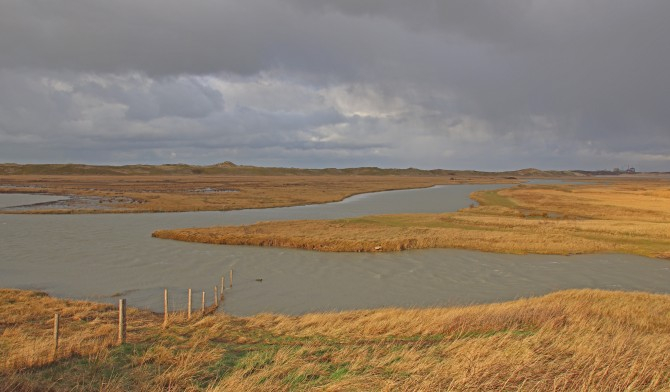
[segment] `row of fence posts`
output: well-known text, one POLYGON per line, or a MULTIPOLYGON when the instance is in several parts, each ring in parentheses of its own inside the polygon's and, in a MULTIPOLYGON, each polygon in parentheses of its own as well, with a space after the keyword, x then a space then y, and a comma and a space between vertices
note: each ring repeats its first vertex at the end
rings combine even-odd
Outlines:
MULTIPOLYGON (((126 307, 126 299, 119 299, 118 328, 118 338, 117 342, 119 345, 126 343, 127 330, 126 307)), ((56 360, 58 350, 60 327, 60 314, 56 313, 54 316, 54 351, 53 355, 56 360)), ((223 304, 224 294, 224 276, 221 276, 221 282, 220 295, 218 286, 214 285, 214 307, 218 308, 220 300, 223 304)), ((168 290, 164 288, 164 317, 163 328, 168 327, 168 290)), ((188 288, 188 295, 187 318, 189 321, 192 316, 192 289, 188 288)), ((205 291, 202 291, 201 312, 204 316, 206 312, 205 291)), ((229 275, 229 288, 232 289, 233 285, 233 271, 231 268, 229 275)))

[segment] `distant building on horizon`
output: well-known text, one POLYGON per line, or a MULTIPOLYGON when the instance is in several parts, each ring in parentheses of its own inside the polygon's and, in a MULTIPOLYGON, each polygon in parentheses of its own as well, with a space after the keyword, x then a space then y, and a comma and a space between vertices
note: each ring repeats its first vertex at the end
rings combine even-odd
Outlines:
POLYGON ((636 169, 633 167, 628 166, 626 170, 616 167, 613 170, 613 172, 619 174, 619 173, 634 174, 636 173, 636 169))

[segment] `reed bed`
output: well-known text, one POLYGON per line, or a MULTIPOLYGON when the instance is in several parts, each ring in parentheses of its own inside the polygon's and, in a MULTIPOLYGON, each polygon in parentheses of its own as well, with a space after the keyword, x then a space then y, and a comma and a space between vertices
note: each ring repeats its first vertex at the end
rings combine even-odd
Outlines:
POLYGON ((608 252, 629 253, 662 258, 670 258, 670 181, 638 181, 633 184, 625 182, 603 185, 519 186, 502 190, 477 192, 471 196, 481 204, 455 213, 386 215, 334 220, 264 222, 245 226, 160 230, 153 233, 154 237, 184 241, 220 244, 287 247, 323 251, 347 252, 386 251, 428 248, 457 248, 506 253, 566 254, 608 252))

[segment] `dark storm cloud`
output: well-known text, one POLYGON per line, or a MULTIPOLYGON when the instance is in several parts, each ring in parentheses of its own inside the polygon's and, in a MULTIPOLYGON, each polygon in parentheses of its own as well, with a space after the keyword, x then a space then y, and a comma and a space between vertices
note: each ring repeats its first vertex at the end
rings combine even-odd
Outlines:
POLYGON ((366 0, 262 0, 230 1, 122 0, 104 3, 79 0, 6 0, 0 6, 0 138, 5 143, 33 143, 75 137, 95 144, 95 140, 154 140, 154 147, 198 150, 203 136, 230 154, 237 147, 254 157, 274 153, 288 165, 301 148, 300 162, 311 160, 320 167, 324 149, 334 151, 327 161, 354 159, 346 150, 366 150, 371 162, 395 162, 412 166, 456 166, 474 155, 482 158, 465 166, 490 169, 535 166, 598 168, 630 163, 663 170, 670 162, 670 77, 666 77, 670 64, 670 2, 663 0, 480 0, 366 0))
MULTIPOLYGON (((440 45, 431 40, 432 49, 441 54, 429 57, 431 61, 413 81, 418 84, 425 81, 453 92, 459 99, 453 104, 461 111, 481 117, 493 123, 501 132, 536 126, 527 120, 533 116, 541 116, 556 124, 556 132, 581 140, 598 140, 614 150, 621 150, 631 146, 647 149, 657 142, 656 151, 665 153, 670 146, 670 111, 666 110, 670 101, 670 79, 666 71, 670 65, 670 30, 667 18, 670 14, 670 2, 661 0, 633 2, 620 0, 562 1, 443 1, 431 0, 407 2, 399 0, 345 1, 291 0, 315 12, 338 12, 356 17, 367 17, 373 25, 378 18, 386 18, 406 25, 411 29, 437 34, 444 42, 440 45), (655 142, 639 140, 639 132, 655 142)), ((412 68, 412 62, 406 61, 407 68, 412 68)))
POLYGON ((362 37, 364 31, 358 22, 349 27, 345 18, 318 18, 314 21, 289 4, 279 1, 260 0, 232 1, 202 0, 192 3, 175 0, 122 0, 111 2, 92 2, 84 0, 25 1, 19 0, 7 0, 1 5, 0 20, 0 67, 30 67, 108 73, 138 71, 156 76, 182 74, 206 74, 224 71, 247 75, 278 66, 296 66, 312 70, 326 68, 346 70, 349 59, 339 54, 363 53, 367 48, 353 47, 337 49, 338 45, 351 43, 357 34, 362 37))
POLYGON ((192 5, 179 1, 137 1, 93 2, 82 0, 29 1, 10 0, 3 3, 0 15, 0 49, 4 54, 0 61, 0 67, 24 66, 92 72, 117 72, 140 71, 152 74, 209 73, 226 68, 242 72, 256 72, 266 65, 257 56, 263 52, 261 33, 249 35, 250 26, 245 28, 254 15, 243 2, 237 5, 205 0, 192 5), (240 34, 246 36, 243 41, 239 39, 240 34))

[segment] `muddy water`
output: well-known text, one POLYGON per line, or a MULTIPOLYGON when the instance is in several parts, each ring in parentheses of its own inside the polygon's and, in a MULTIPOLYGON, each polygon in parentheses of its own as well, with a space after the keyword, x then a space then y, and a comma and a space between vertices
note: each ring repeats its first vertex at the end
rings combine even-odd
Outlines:
POLYGON ((206 290, 208 301, 212 300, 213 287, 232 267, 235 271, 234 288, 226 291, 225 311, 238 315, 272 312, 299 314, 312 311, 341 310, 390 306, 417 307, 494 302, 570 288, 595 288, 670 292, 670 262, 625 255, 539 256, 534 255, 518 256, 455 250, 428 250, 378 254, 324 253, 297 250, 193 244, 150 238, 151 231, 161 228, 243 224, 264 220, 330 218, 382 213, 453 211, 470 205, 469 193, 481 189, 492 189, 491 185, 464 185, 363 195, 327 205, 227 212, 108 215, 0 215, 0 286, 44 290, 56 296, 114 302, 122 296, 133 306, 161 310, 163 287, 170 289, 171 309, 184 309, 186 302, 186 289, 206 290))

